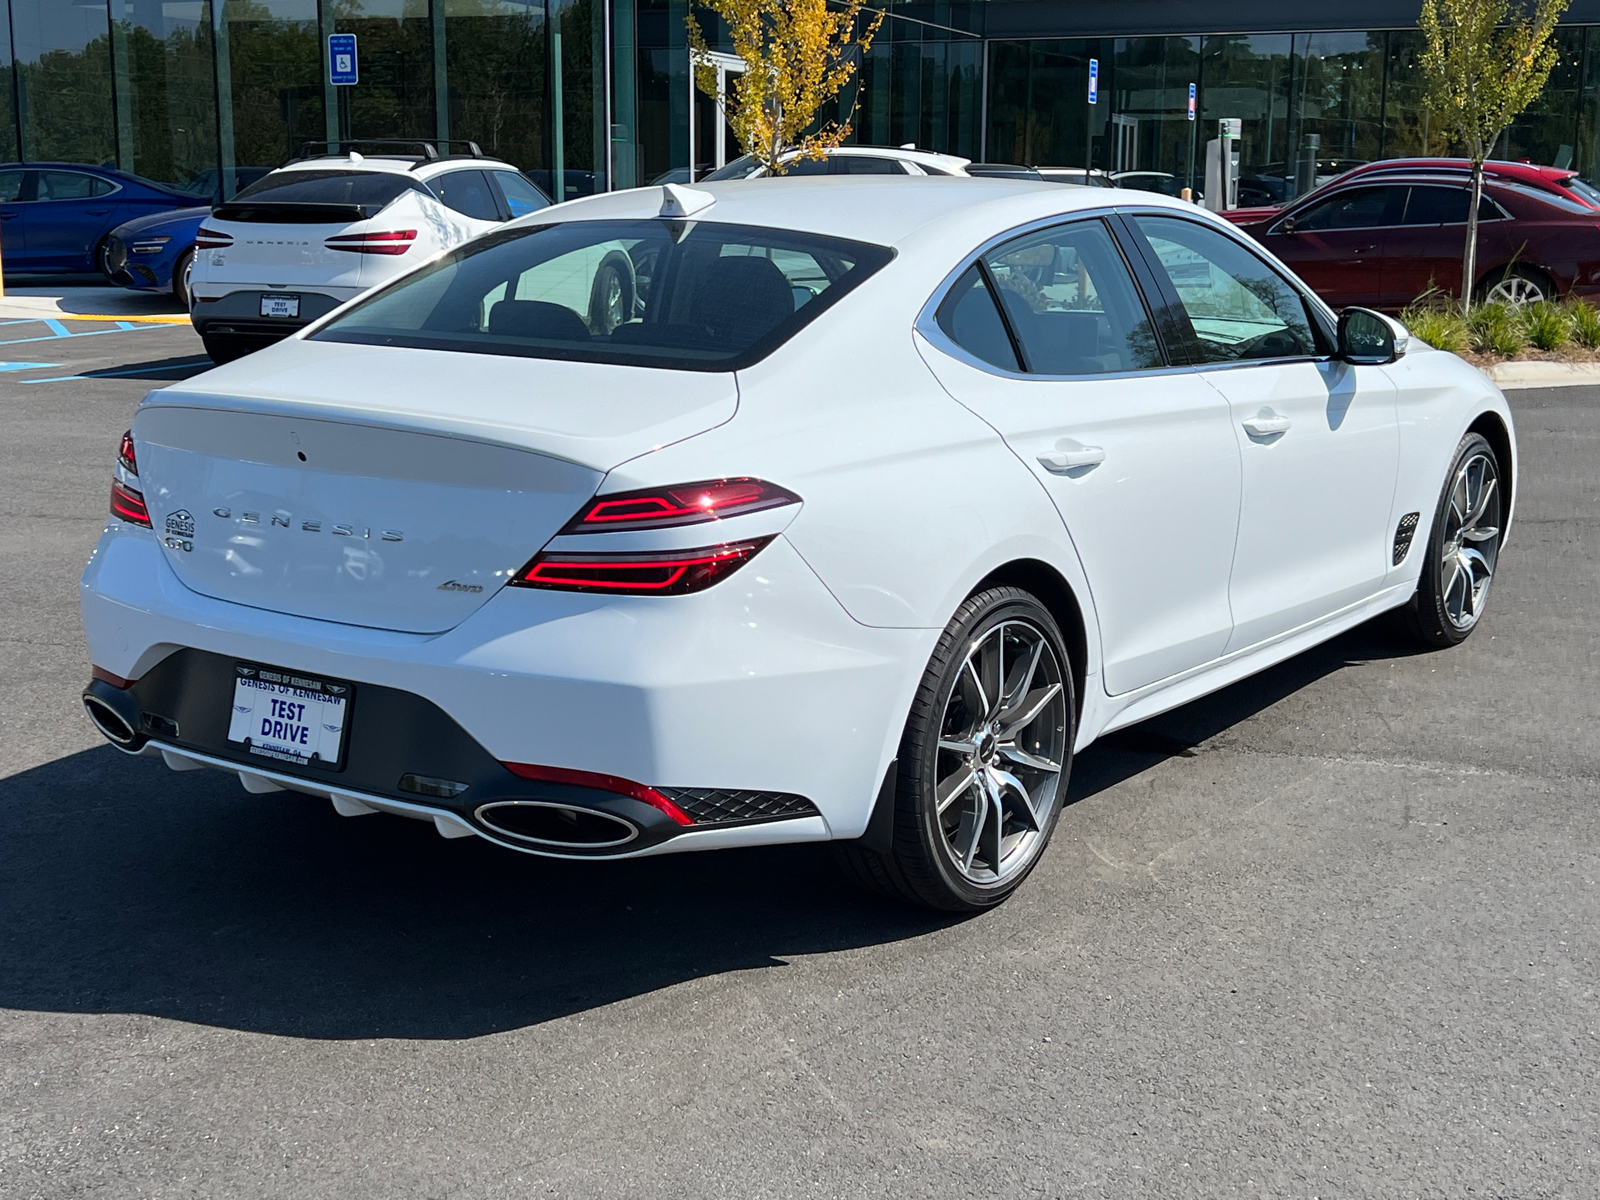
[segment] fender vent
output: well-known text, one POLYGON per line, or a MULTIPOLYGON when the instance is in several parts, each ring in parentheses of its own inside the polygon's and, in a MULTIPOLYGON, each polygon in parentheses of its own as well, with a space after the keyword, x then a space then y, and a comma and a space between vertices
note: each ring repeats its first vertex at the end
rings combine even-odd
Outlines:
POLYGON ((1419 521, 1420 513, 1413 512, 1404 515, 1399 522, 1395 533, 1393 547, 1393 566, 1399 566, 1406 557, 1419 521))
POLYGON ((795 818, 818 815, 818 810, 810 800, 800 795, 775 792, 716 789, 683 789, 662 787, 656 789, 670 799, 692 817, 696 825, 738 823, 795 818))

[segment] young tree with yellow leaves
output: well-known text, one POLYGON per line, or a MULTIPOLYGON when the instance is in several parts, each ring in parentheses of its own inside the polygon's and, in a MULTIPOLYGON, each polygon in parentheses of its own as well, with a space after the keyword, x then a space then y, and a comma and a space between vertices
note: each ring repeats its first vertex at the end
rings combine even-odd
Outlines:
POLYGON ((1530 10, 1519 0, 1515 17, 1507 0, 1424 0, 1418 24, 1427 42, 1421 58, 1427 85, 1427 103, 1444 121, 1452 137, 1462 143, 1472 163, 1472 181, 1463 264, 1462 308, 1469 308, 1476 275, 1478 211, 1482 193, 1483 162, 1504 130, 1538 97, 1558 59, 1558 51, 1549 39, 1571 0, 1533 0, 1530 10))
MULTIPOLYGON (((727 108, 727 119, 743 150, 774 175, 784 172, 783 156, 797 150, 801 157, 821 158, 851 132, 849 119, 812 128, 823 105, 838 94, 856 71, 857 52, 866 53, 884 17, 880 10, 858 37, 855 33, 862 2, 853 0, 831 11, 827 0, 704 0, 729 26, 734 51, 746 66, 727 108)), ((709 96, 717 96, 715 70, 705 61, 709 50, 698 22, 692 14, 687 18, 689 44, 695 65, 696 86, 709 96)))

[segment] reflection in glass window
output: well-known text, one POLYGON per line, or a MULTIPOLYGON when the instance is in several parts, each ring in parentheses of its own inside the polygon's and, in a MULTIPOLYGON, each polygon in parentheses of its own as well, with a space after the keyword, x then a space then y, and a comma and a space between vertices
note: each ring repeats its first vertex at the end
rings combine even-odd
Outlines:
POLYGON ((17 3, 12 5, 11 20, 22 121, 22 152, 25 160, 103 163, 116 159, 116 135, 111 96, 111 58, 107 7, 103 4, 78 4, 57 0, 53 3, 17 3))
MULTIPOLYGON (((1405 210, 1404 225, 1465 224, 1470 206, 1470 192, 1464 187, 1426 186, 1412 186, 1405 210)), ((1479 221, 1500 220, 1500 210, 1487 195, 1480 198, 1479 221)))
POLYGON ((512 220, 549 206, 550 200, 530 182, 518 173, 501 170, 492 173, 507 203, 512 220))
POLYGON ((1029 372, 1053 375, 1089 375, 1153 368, 1162 365, 1150 321, 1127 269, 1108 231, 1100 221, 1079 221, 1008 242, 984 258, 1029 372))
POLYGON ((297 155, 303 141, 326 139, 322 58, 316 0, 251 0, 250 4, 227 3, 222 6, 222 34, 228 45, 219 54, 219 69, 227 86, 219 116, 223 154, 223 192, 231 198, 246 180, 240 180, 234 168, 272 168, 297 155))
POLYGON ((445 57, 447 62, 449 137, 476 141, 486 154, 528 170, 544 167, 543 142, 545 135, 546 39, 544 4, 511 0, 435 0, 445 7, 445 57))
POLYGON ((164 0, 160 3, 112 3, 112 28, 119 165, 149 179, 184 187, 210 199, 217 186, 217 134, 211 5, 209 0, 164 0))
POLYGON ((1202 360, 1213 363, 1315 355, 1318 350, 1303 300, 1293 288, 1262 260, 1226 235, 1198 223, 1175 218, 1144 216, 1135 218, 1168 275, 1193 326, 1202 360))
POLYGON ((80 172, 56 171, 41 171, 38 176, 37 199, 41 201, 56 200, 74 200, 87 199, 108 194, 114 190, 113 185, 106 180, 80 172))
POLYGON ((732 370, 755 361, 790 337, 833 301, 890 260, 892 252, 875 245, 773 229, 701 221, 675 239, 673 224, 660 220, 596 221, 508 229, 468 243, 360 302, 313 336, 320 340, 712 371, 732 370))
POLYGON ((1295 216, 1295 232, 1329 231, 1345 229, 1368 229, 1398 224, 1406 190, 1403 186, 1374 186, 1343 191, 1295 216))

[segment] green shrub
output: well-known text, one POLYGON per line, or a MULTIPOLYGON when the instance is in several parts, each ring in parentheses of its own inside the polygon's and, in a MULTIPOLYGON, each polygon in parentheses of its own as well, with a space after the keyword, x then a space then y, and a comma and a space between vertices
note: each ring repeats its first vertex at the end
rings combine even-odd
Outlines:
POLYGON ((1456 308, 1428 305, 1413 305, 1402 312, 1400 319, 1412 335, 1438 350, 1453 352, 1459 352, 1468 348, 1469 341, 1466 321, 1456 308))
POLYGON ((1513 357, 1525 347, 1527 340, 1523 322, 1518 314, 1511 306, 1497 302, 1482 304, 1472 309, 1467 321, 1471 345, 1476 350, 1506 358, 1513 357))
POLYGON ((1547 301, 1543 301, 1522 307, 1520 314, 1527 340, 1540 350, 1553 351, 1568 343, 1572 331, 1572 317, 1565 306, 1547 301))
POLYGON ((1571 337, 1578 345, 1591 349, 1600 348, 1600 310, 1583 300, 1570 300, 1566 306, 1571 324, 1571 337))

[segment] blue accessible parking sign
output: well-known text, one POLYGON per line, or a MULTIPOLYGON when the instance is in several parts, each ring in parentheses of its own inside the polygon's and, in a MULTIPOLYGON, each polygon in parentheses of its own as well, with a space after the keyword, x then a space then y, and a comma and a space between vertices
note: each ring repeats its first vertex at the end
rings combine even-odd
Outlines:
POLYGON ((355 34, 333 34, 328 36, 328 57, 329 81, 332 85, 345 86, 357 84, 359 76, 356 38, 355 34))

